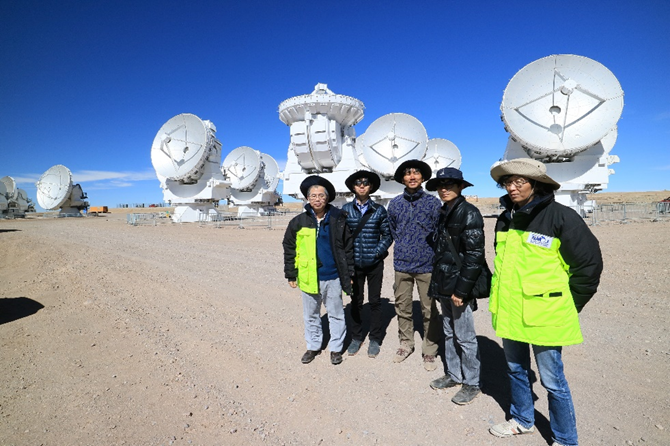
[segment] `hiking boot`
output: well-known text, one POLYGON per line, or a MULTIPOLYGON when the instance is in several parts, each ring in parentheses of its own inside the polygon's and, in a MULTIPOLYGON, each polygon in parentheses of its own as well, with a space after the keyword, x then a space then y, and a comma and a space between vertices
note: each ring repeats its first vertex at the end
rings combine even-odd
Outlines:
POLYGON ((320 354, 320 351, 308 350, 304 353, 304 354, 301 359, 302 364, 307 364, 313 361, 314 360, 316 356, 320 354))
POLYGON ((466 405, 471 403, 481 392, 480 388, 478 386, 468 385, 463 385, 461 388, 452 399, 451 401, 456 404, 461 405, 466 405))
POLYGON ((437 390, 440 389, 444 389, 454 387, 462 384, 454 380, 450 376, 446 375, 432 381, 430 384, 430 387, 437 390))
POLYGON ((423 363, 425 370, 429 371, 433 371, 437 369, 438 366, 435 355, 423 355, 423 363))
POLYGON ((342 354, 338 352, 331 352, 330 354, 331 364, 336 365, 342 363, 343 359, 342 354))
POLYGON ((411 347, 405 344, 401 343, 401 345, 396 352, 395 356, 393 360, 394 363, 399 363, 403 361, 414 351, 414 347, 411 347))
POLYGON ((509 419, 511 420, 492 426, 488 431, 495 436, 500 437, 510 437, 515 435, 528 434, 535 432, 534 425, 529 428, 522 427, 515 419, 509 419))
POLYGON ((368 355, 370 358, 374 358, 379 354, 380 350, 380 346, 379 342, 372 340, 370 340, 368 350, 368 355))
POLYGON ((357 354, 363 342, 359 340, 353 339, 350 344, 347 350, 349 356, 353 356, 357 354))

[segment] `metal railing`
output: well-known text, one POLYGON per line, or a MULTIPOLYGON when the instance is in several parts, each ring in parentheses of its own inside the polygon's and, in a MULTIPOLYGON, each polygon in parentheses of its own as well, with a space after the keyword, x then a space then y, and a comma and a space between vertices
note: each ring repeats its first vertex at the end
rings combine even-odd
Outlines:
POLYGON ((670 203, 662 202, 655 203, 628 203, 600 204, 595 206, 592 212, 585 214, 591 225, 595 225, 607 222, 621 222, 634 221, 657 220, 670 218, 670 203))
POLYGON ((230 227, 235 227, 240 229, 249 228, 282 229, 286 227, 288 223, 298 212, 279 212, 258 216, 247 216, 239 217, 237 213, 229 212, 220 212, 217 214, 201 214, 198 224, 201 226, 210 226, 215 228, 230 227))
POLYGON ((144 225, 148 225, 155 226, 159 224, 166 224, 172 222, 167 213, 168 212, 158 212, 156 213, 131 213, 127 214, 127 224, 135 226, 144 225))

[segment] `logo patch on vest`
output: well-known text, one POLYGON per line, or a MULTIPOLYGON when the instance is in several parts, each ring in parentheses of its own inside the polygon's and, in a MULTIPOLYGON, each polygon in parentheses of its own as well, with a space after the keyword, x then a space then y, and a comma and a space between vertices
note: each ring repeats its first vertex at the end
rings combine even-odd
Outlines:
POLYGON ((550 237, 542 234, 534 233, 530 233, 527 239, 527 243, 531 244, 545 248, 550 248, 552 244, 554 237, 550 237))

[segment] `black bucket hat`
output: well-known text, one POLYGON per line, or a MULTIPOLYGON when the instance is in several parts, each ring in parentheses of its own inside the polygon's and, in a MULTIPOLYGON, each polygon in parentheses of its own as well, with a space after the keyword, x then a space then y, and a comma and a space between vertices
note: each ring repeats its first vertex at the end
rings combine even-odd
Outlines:
POLYGON ((304 179, 300 186, 300 189, 305 198, 307 198, 309 189, 314 185, 323 186, 326 190, 328 194, 328 203, 332 202, 336 197, 336 191, 332 183, 326 179, 317 175, 311 175, 304 179))
POLYGON ((428 164, 424 162, 419 160, 414 159, 412 160, 408 160, 402 163, 396 170, 394 176, 394 180, 399 183, 403 184, 404 171, 409 168, 414 168, 419 169, 422 175, 424 181, 429 180, 432 174, 432 170, 428 164))
POLYGON ((353 193, 355 193, 354 186, 355 181, 362 178, 367 178, 371 184, 370 194, 372 194, 378 190, 380 186, 381 181, 379 175, 373 172, 365 170, 360 170, 355 172, 346 179, 345 182, 346 187, 353 193))
POLYGON ((469 187, 474 185, 466 180, 464 180, 462 172, 458 169, 451 167, 446 167, 437 171, 436 176, 428 181, 425 186, 428 191, 436 191, 439 184, 444 180, 451 180, 458 181, 464 184, 464 187, 469 187))

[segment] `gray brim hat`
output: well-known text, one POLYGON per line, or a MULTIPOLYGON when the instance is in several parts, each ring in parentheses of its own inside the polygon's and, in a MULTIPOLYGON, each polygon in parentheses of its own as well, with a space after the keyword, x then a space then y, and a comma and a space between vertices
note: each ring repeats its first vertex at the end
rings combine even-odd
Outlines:
POLYGON ((490 174, 493 179, 498 183, 502 177, 510 175, 517 175, 543 183, 549 184, 553 190, 557 190, 562 186, 546 174, 546 167, 542 162, 529 158, 519 158, 515 159, 502 161, 496 163, 491 167, 490 174))

